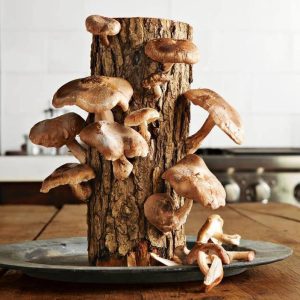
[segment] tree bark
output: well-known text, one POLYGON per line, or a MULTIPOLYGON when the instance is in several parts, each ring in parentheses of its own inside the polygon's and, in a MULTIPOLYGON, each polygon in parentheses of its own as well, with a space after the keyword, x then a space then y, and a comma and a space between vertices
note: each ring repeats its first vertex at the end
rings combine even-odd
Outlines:
POLYGON ((162 64, 153 61, 144 54, 144 47, 146 42, 152 39, 164 37, 179 39, 192 39, 192 27, 185 23, 162 19, 144 18, 120 18, 121 30, 117 36, 109 37, 110 46, 106 47, 101 44, 99 37, 94 36, 91 51, 91 74, 126 78, 132 85, 134 92, 128 112, 124 113, 118 107, 113 110, 115 121, 122 124, 125 116, 132 111, 147 107, 157 108, 161 115, 161 119, 150 125, 151 139, 149 143, 149 155, 145 158, 130 159, 134 166, 131 176, 123 181, 116 180, 113 175, 111 161, 105 161, 95 149, 89 149, 88 158, 88 163, 96 170, 97 176, 93 184, 93 192, 88 205, 88 244, 89 260, 91 265, 121 265, 126 263, 126 254, 135 252, 139 265, 148 264, 148 260, 141 257, 143 252, 154 251, 165 257, 171 257, 175 247, 186 242, 183 227, 169 235, 163 235, 151 225, 147 221, 144 216, 143 207, 144 202, 151 194, 166 192, 173 197, 177 207, 183 206, 183 199, 179 197, 161 177, 165 170, 173 165, 185 155, 185 150, 182 142, 188 135, 190 116, 190 105, 180 95, 189 89, 192 78, 192 66, 183 64, 175 64, 170 72, 171 78, 169 83, 161 85, 163 96, 156 102, 150 90, 145 90, 142 86, 142 81, 151 74, 162 70, 162 64))

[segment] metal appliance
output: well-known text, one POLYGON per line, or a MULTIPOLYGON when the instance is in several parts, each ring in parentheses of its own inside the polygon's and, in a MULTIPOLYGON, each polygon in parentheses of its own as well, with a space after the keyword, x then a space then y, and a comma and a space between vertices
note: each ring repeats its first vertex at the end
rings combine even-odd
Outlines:
POLYGON ((201 149, 197 152, 204 160, 209 168, 218 178, 222 183, 226 191, 227 199, 227 203, 244 202, 282 202, 296 205, 300 205, 300 148, 241 148, 209 149, 201 149))

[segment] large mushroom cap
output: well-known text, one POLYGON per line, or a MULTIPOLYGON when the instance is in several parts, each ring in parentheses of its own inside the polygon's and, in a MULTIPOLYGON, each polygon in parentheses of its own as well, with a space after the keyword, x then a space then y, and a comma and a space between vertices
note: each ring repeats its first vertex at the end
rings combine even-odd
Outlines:
POLYGON ((162 178, 168 181, 177 193, 181 196, 192 199, 199 202, 204 206, 208 206, 214 209, 225 205, 225 200, 226 194, 222 185, 214 175, 210 171, 202 159, 198 156, 194 154, 189 154, 172 167, 162 174, 162 178))
POLYGON ((34 125, 30 131, 29 137, 31 141, 35 144, 41 145, 47 147, 54 147, 58 148, 74 140, 75 138, 85 126, 85 122, 84 119, 75 113, 68 113, 52 119, 48 119, 40 122, 34 125))
POLYGON ((121 125, 116 122, 99 121, 91 124, 86 127, 81 131, 80 136, 81 140, 87 144, 91 146, 96 148, 105 158, 105 159, 114 161, 118 159, 124 155, 129 158, 140 156, 145 157, 148 153, 148 144, 140 134, 131 128, 121 125))
POLYGON ((76 105, 88 112, 93 113, 100 113, 103 111, 110 110, 118 104, 125 111, 127 111, 129 102, 133 94, 133 90, 129 82, 122 78, 115 77, 97 76, 95 75, 84 78, 74 80, 67 83, 57 90, 53 98, 52 103, 54 107, 59 108, 68 105, 76 105))
POLYGON ((152 108, 145 108, 138 110, 131 113, 125 118, 124 123, 127 126, 138 126, 144 123, 151 123, 157 120, 160 116, 157 110, 156 110, 152 108))
POLYGON ((199 52, 197 46, 188 40, 177 40, 169 38, 159 38, 161 39, 156 39, 148 41, 145 47, 145 52, 148 57, 155 61, 162 63, 179 63, 194 64, 199 61, 199 52))
POLYGON ((74 185, 91 180, 91 179, 95 178, 95 174, 92 168, 86 164, 68 163, 63 165, 58 168, 50 175, 44 180, 41 188, 41 192, 46 193, 53 188, 63 185, 74 185))
POLYGON ((97 15, 92 15, 88 17, 87 17, 85 22, 87 31, 91 32, 94 35, 109 35, 109 36, 118 34, 121 28, 120 24, 117 20, 97 15))
POLYGON ((185 98, 191 101, 195 105, 201 106, 203 108, 208 111, 208 112, 213 119, 216 125, 222 129, 228 136, 238 144, 242 143, 244 139, 244 130, 242 122, 240 116, 236 110, 217 93, 209 89, 193 89, 184 93, 185 98))

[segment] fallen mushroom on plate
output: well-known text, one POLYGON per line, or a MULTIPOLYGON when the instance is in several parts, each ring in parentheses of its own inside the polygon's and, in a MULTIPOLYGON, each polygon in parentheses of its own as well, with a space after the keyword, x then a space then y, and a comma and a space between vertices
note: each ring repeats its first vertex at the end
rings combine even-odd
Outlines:
POLYGON ((94 171, 91 167, 86 164, 67 163, 54 170, 52 174, 47 177, 43 182, 40 191, 43 193, 48 193, 52 189, 59 186, 64 185, 69 185, 73 193, 79 200, 84 201, 88 199, 91 195, 92 191, 88 181, 96 177, 94 171))
POLYGON ((168 181, 177 194, 183 197, 199 202, 205 207, 211 207, 213 210, 225 205, 226 194, 222 185, 215 176, 211 173, 202 159, 198 156, 194 154, 189 154, 172 167, 163 173, 162 178, 168 181))
POLYGON ((116 122, 101 121, 97 122, 94 122, 83 129, 80 134, 80 139, 88 145, 97 149, 98 152, 102 154, 105 159, 113 161, 113 172, 117 180, 123 180, 130 176, 131 171, 132 173, 133 165, 126 159, 139 156, 146 157, 149 150, 148 145, 144 138, 135 130, 129 127, 121 125, 116 122))
POLYGON ((227 102, 219 95, 215 92, 211 90, 207 89, 193 89, 188 91, 183 94, 186 99, 208 111, 209 115, 208 117, 200 129, 196 133, 189 137, 186 142, 187 148, 188 153, 195 153, 200 147, 203 141, 213 128, 216 125, 226 133, 235 143, 240 144, 244 141, 244 130, 242 122, 240 116, 236 110, 227 102))
POLYGON ((53 97, 52 103, 54 107, 59 108, 70 105, 75 105, 88 112, 95 114, 95 121, 104 120, 114 122, 114 117, 111 111, 115 106, 120 106, 124 112, 128 110, 129 102, 133 94, 133 90, 129 82, 122 78, 116 77, 98 76, 94 75, 87 77, 73 80, 65 84, 59 88, 53 97))
POLYGON ((32 143, 46 147, 52 147, 59 148, 66 145, 75 157, 83 164, 86 162, 86 150, 76 141, 76 137, 81 131, 85 127, 85 122, 82 117, 81 117, 75 113, 68 113, 52 119, 47 119, 37 123, 31 128, 30 132, 29 137, 32 143))
POLYGON ((87 17, 85 22, 87 31, 91 32, 93 35, 97 35, 100 36, 100 40, 105 46, 109 46, 110 44, 109 39, 108 41, 108 36, 112 36, 116 35, 120 32, 121 28, 121 27, 120 23, 116 20, 112 18, 105 17, 97 15, 92 15, 88 17, 87 17))

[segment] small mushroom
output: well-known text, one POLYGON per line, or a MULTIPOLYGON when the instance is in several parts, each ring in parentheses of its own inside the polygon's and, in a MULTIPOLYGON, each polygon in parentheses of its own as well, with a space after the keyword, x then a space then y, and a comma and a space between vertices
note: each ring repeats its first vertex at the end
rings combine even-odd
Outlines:
POLYGON ((121 28, 120 24, 117 20, 97 15, 92 15, 88 17, 87 18, 85 22, 87 31, 91 32, 93 35, 97 35, 99 36, 101 41, 105 46, 109 46, 110 42, 109 44, 108 36, 112 36, 116 35, 120 32, 121 28))
POLYGON ((150 223, 163 233, 167 233, 177 229, 185 223, 188 215, 192 207, 193 201, 187 198, 183 206, 176 210, 174 206, 174 202, 172 198, 168 195, 164 193, 158 193, 152 195, 148 197, 144 204, 144 213, 149 223, 150 223))
POLYGON ((161 257, 155 253, 151 252, 150 255, 153 259, 157 261, 166 266, 176 266, 181 265, 179 264, 174 261, 164 258, 161 257))
POLYGON ((194 154, 190 154, 183 158, 175 165, 163 173, 162 178, 168 181, 177 194, 181 196, 201 203, 203 206, 215 209, 225 205, 226 194, 222 185, 215 176, 211 173, 202 159, 198 156, 194 154))
POLYGON ((129 267, 133 267, 137 266, 136 258, 135 253, 136 252, 129 252, 127 255, 127 266, 129 267))
POLYGON ((53 98, 52 103, 54 107, 59 108, 68 105, 76 105, 87 112, 95 114, 95 121, 101 120, 114 121, 113 115, 111 111, 115 106, 119 105, 124 112, 128 110, 130 100, 133 94, 133 89, 129 82, 122 78, 115 77, 99 76, 94 75, 88 77, 74 80, 67 83, 58 89, 53 98))
POLYGON ((139 110, 131 112, 129 115, 127 115, 124 121, 125 126, 130 126, 128 127, 137 126, 141 127, 139 133, 144 137, 146 141, 150 140, 151 136, 150 132, 148 130, 148 124, 156 121, 160 116, 157 110, 156 110, 152 108, 144 108, 139 110))
POLYGON ((89 198, 92 192, 90 185, 86 182, 94 178, 95 178, 95 174, 92 168, 86 164, 68 163, 63 165, 58 168, 50 175, 43 181, 42 186, 40 191, 43 193, 48 193, 52 189, 58 186, 65 185, 69 185, 72 191, 77 198, 83 201, 89 198))
POLYGON ((197 242, 202 243, 206 243, 210 240, 217 244, 222 244, 239 245, 240 243, 241 236, 237 234, 233 235, 224 234, 223 231, 223 226, 224 222, 222 218, 218 215, 217 214, 213 214, 207 218, 207 220, 203 226, 201 228, 198 233, 197 238, 197 242))
POLYGON ((205 292, 209 292, 212 288, 216 286, 222 281, 224 274, 222 262, 220 258, 216 255, 212 254, 214 255, 211 255, 211 259, 212 261, 210 266, 206 274, 205 273, 204 283, 203 281, 205 288, 205 292))
POLYGON ((148 144, 140 134, 131 128, 121 125, 117 122, 99 121, 89 125, 82 130, 80 134, 80 139, 90 146, 96 148, 98 152, 102 154, 105 159, 113 161, 113 170, 115 177, 119 180, 124 180, 129 176, 132 170, 133 166, 127 159, 139 156, 146 157, 149 150, 148 144))
POLYGON ((180 264, 184 264, 186 263, 186 259, 190 251, 185 245, 180 245, 182 246, 177 246, 174 251, 174 255, 172 259, 176 262, 180 264))
POLYGON ((210 132, 213 128, 216 125, 224 131, 235 143, 240 144, 244 141, 244 131, 242 122, 240 117, 237 111, 219 95, 215 92, 211 90, 207 89, 193 89, 183 93, 184 97, 190 101, 195 105, 201 106, 203 108, 208 111, 209 115, 205 122, 200 129, 194 134, 187 139, 186 144, 188 153, 195 153, 199 148, 205 138, 210 132))
POLYGON ((164 72, 169 72, 174 63, 179 63, 194 64, 199 61, 199 51, 196 45, 191 42, 192 41, 186 40, 179 40, 168 38, 158 38, 160 39, 155 39, 148 41, 145 47, 145 54, 153 60, 163 64, 164 72))
POLYGON ((251 250, 252 251, 227 251, 227 253, 229 257, 231 262, 234 260, 249 261, 250 261, 254 260, 255 256, 255 252, 251 250))
POLYGON ((76 137, 85 126, 85 121, 80 116, 75 113, 68 113, 52 119, 47 119, 43 121, 39 122, 32 127, 30 131, 29 137, 32 143, 46 147, 52 147, 59 148, 66 145, 72 153, 83 165, 86 161, 86 150, 76 141, 76 137))
MULTIPOLYGON (((186 261, 187 264, 191 265, 195 263, 198 259, 199 252, 202 252, 208 255, 214 254, 221 258, 223 264, 229 264, 230 260, 229 256, 224 248, 220 245, 212 243, 205 243, 203 244, 196 242, 191 250, 187 256, 186 261)), ((205 259, 202 260, 202 266, 201 266, 204 270, 208 268, 207 263, 208 265, 208 261, 205 259)), ((206 256, 202 256, 205 257, 206 259, 206 256)))
POLYGON ((145 79, 143 80, 142 85, 144 88, 149 89, 153 89, 154 99, 154 101, 157 101, 162 95, 162 91, 160 85, 170 81, 170 76, 167 74, 161 72, 159 73, 154 73, 149 76, 145 79))

